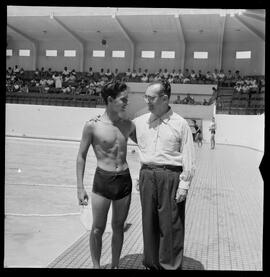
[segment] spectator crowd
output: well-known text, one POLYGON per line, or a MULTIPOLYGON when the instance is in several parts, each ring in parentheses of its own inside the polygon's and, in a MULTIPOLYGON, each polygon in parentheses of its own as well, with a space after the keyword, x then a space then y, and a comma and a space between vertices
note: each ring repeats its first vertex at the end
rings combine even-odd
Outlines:
MULTIPOLYGON (((255 91, 264 92, 265 83, 264 78, 258 78, 250 76, 241 76, 238 70, 233 74, 229 69, 226 75, 223 70, 214 69, 213 72, 208 71, 204 75, 200 69, 197 73, 193 70, 185 69, 183 73, 179 68, 177 72, 174 68, 170 73, 166 68, 164 70, 160 69, 155 73, 149 73, 147 69, 143 70, 140 68, 131 72, 130 68, 125 72, 119 72, 117 68, 113 71, 109 68, 105 71, 102 67, 97 73, 90 66, 87 72, 77 72, 73 69, 71 70, 66 67, 61 71, 54 71, 49 67, 46 71, 43 67, 34 71, 27 71, 15 64, 14 68, 9 67, 6 71, 6 90, 9 92, 29 92, 52 93, 75 94, 82 94, 99 96, 103 85, 107 82, 113 79, 117 79, 128 82, 150 82, 158 80, 166 80, 171 83, 180 84, 216 84, 219 86, 224 86, 233 87, 236 93, 249 93, 255 91)), ((190 94, 188 94, 182 101, 179 96, 174 103, 189 104, 198 104, 190 94)), ((207 105, 212 104, 217 96, 214 89, 212 96, 208 101, 205 98, 202 104, 207 105)))

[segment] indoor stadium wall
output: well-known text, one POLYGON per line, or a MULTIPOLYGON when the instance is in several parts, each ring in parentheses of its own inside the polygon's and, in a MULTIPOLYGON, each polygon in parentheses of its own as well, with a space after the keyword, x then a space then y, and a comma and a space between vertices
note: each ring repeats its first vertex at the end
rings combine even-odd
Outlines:
MULTIPOLYGON (((89 119, 103 113, 104 108, 85 108, 73 107, 34 105, 10 104, 6 104, 6 135, 24 137, 31 137, 53 139, 80 140, 84 124, 89 119)), ((221 115, 216 115, 217 126, 216 143, 229 144, 248 147, 262 151, 264 150, 264 114, 260 115, 221 115)), ((204 141, 209 143, 210 137, 209 130, 210 118, 204 119, 202 124, 203 130, 204 141)))
POLYGON ((258 42, 256 39, 256 42, 250 41, 236 44, 235 42, 229 43, 224 43, 223 48, 223 52, 222 67, 226 74, 230 68, 233 73, 236 69, 240 71, 241 76, 246 75, 265 75, 265 41, 258 42), (251 59, 235 59, 235 55, 236 51, 251 51, 251 59))
MULTIPOLYGON (((228 70, 234 71, 239 70, 241 75, 265 75, 265 46, 263 41, 259 43, 250 41, 241 43, 224 43, 222 50, 222 67, 226 74, 228 70), (235 51, 252 51, 251 59, 247 59, 235 60, 235 51)), ((130 46, 126 40, 119 38, 119 40, 109 40, 107 46, 102 46, 99 41, 87 43, 84 60, 84 71, 88 70, 91 65, 94 71, 99 71, 102 67, 105 70, 118 68, 120 72, 124 72, 130 67, 131 53, 130 46), (111 55, 112 50, 126 50, 126 58, 112 58, 111 55), (106 56, 101 58, 92 57, 92 50, 106 50, 106 56)), ((152 43, 141 43, 135 44, 135 48, 134 67, 136 70, 140 67, 154 73, 158 71, 159 68, 171 70, 181 68, 181 62, 183 59, 180 49, 180 43, 177 48, 178 42, 168 43, 162 42, 152 43), (141 50, 156 50, 156 59, 150 59, 140 58, 141 50), (175 59, 160 59, 160 53, 163 50, 175 50, 175 59)), ((54 70, 63 70, 64 66, 80 72, 80 53, 81 49, 79 43, 73 39, 69 39, 67 33, 67 40, 63 41, 43 41, 39 43, 37 62, 37 68, 43 67, 46 69, 50 67, 54 70), (78 56, 74 58, 63 57, 64 50, 77 50, 78 56), (55 50, 59 51, 58 57, 45 57, 45 49, 55 50)), ((191 43, 187 43, 185 49, 185 61, 184 68, 193 69, 197 72, 200 68, 204 74, 208 70, 211 72, 218 67, 218 48, 216 44, 191 43), (207 60, 199 60, 193 59, 193 51, 208 51, 209 55, 207 60)), ((9 41, 9 48, 16 50, 13 56, 6 59, 6 67, 18 65, 26 70, 33 70, 33 51, 30 57, 19 57, 18 54, 19 49, 33 49, 31 43, 25 40, 20 40, 9 41)))

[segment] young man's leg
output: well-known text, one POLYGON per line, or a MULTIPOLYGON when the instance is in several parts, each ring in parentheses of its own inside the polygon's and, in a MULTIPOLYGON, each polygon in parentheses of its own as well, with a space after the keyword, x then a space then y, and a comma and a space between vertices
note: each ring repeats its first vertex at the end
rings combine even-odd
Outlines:
POLYGON ((100 261, 102 245, 102 236, 104 232, 106 226, 108 210, 109 210, 111 200, 108 199, 92 192, 91 197, 91 198, 93 221, 92 227, 90 235, 90 250, 94 268, 100 268, 100 261))
POLYGON ((129 195, 119 200, 116 200, 112 202, 112 232, 113 230, 112 237, 112 241, 111 245, 112 249, 112 262, 111 266, 112 268, 116 268, 118 267, 123 243, 124 235, 124 224, 127 217, 130 205, 131 199, 131 194, 129 194, 129 195))

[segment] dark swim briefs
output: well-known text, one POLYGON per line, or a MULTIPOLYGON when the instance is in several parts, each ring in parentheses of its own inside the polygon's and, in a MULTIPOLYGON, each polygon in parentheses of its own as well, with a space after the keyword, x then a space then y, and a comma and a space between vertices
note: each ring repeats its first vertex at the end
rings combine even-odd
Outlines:
POLYGON ((215 130, 211 130, 211 134, 215 134, 215 130))
POLYGON ((120 172, 116 172, 106 171, 98 167, 97 166, 94 178, 92 191, 95 193, 100 195, 111 200, 118 200, 123 198, 128 195, 132 192, 132 181, 129 169, 128 167, 126 170, 120 172))

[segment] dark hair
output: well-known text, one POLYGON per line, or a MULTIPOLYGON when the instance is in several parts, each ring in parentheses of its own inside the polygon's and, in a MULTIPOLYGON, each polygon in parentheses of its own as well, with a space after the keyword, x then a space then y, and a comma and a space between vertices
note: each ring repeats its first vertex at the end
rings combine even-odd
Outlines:
POLYGON ((149 84, 148 87, 153 85, 156 84, 160 84, 161 86, 161 88, 159 94, 160 95, 164 94, 168 96, 169 99, 171 95, 171 86, 169 82, 167 80, 163 79, 161 80, 155 81, 149 84))
POLYGON ((107 101, 108 96, 111 96, 114 100, 118 95, 118 94, 127 89, 127 85, 123 82, 118 81, 120 80, 112 80, 104 85, 101 91, 101 95, 106 105, 108 105, 108 99, 107 101))

